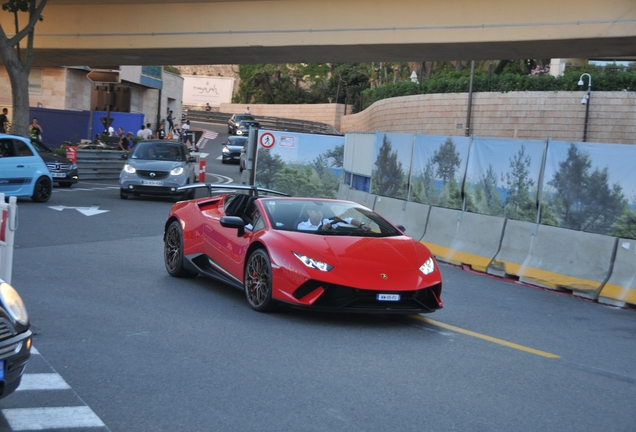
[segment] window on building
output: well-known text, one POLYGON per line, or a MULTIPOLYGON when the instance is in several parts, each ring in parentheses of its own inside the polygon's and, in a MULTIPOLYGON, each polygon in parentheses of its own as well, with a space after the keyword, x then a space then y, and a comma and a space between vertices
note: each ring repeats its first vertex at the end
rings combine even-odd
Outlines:
POLYGON ((130 110, 132 112, 143 112, 143 94, 141 90, 136 88, 131 88, 130 91, 131 91, 130 110))
POLYGON ((41 69, 32 68, 30 72, 29 79, 29 94, 42 94, 42 78, 43 74, 41 69))

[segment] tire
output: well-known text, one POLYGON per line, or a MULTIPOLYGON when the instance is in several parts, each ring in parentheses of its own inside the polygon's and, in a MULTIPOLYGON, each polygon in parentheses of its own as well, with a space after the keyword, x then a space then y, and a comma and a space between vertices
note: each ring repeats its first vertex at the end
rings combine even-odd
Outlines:
POLYGON ((120 199, 128 199, 129 195, 123 192, 124 191, 120 189, 120 199))
POLYGON ((59 186, 63 188, 69 188, 71 187, 73 183, 71 182, 59 182, 59 186))
POLYGON ((185 269, 184 266, 183 243, 183 237, 180 223, 177 221, 173 221, 169 226, 166 232, 164 243, 164 261, 168 274, 174 277, 181 278, 189 278, 196 277, 197 273, 185 269))
POLYGON ((255 310, 259 312, 267 312, 273 310, 275 304, 272 298, 272 277, 271 262, 265 250, 261 249, 256 249, 249 257, 245 266, 244 283, 244 290, 248 304, 255 310))
POLYGON ((34 188, 32 197, 31 197, 34 202, 47 202, 51 196, 52 192, 52 183, 50 179, 46 177, 40 177, 36 182, 34 188))

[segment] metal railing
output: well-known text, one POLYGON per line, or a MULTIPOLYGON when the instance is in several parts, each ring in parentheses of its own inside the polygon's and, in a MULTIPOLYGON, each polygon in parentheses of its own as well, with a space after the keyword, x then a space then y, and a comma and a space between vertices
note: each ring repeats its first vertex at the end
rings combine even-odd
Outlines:
MULTIPOLYGON (((341 135, 333 126, 325 123, 303 120, 263 116, 254 116, 256 120, 260 123, 261 128, 265 129, 305 133, 310 133, 334 135, 341 135)), ((198 122, 204 122, 220 124, 226 124, 232 115, 231 113, 210 112, 199 110, 187 110, 186 115, 188 120, 198 122)))

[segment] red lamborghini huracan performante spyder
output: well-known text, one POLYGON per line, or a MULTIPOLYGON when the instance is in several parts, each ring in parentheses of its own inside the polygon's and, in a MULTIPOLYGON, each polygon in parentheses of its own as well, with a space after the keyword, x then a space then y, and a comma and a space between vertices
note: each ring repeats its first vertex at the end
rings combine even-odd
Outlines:
POLYGON ((395 226, 371 210, 353 202, 325 199, 288 197, 281 193, 249 186, 199 184, 183 188, 208 187, 212 196, 176 203, 171 209, 164 229, 164 258, 167 272, 173 277, 193 277, 202 274, 244 290, 249 306, 258 311, 268 311, 280 304, 318 310, 381 313, 411 313, 432 312, 441 308, 442 277, 435 258, 423 244, 405 235, 402 227, 395 226), (228 193, 214 195, 216 188, 235 189, 228 193), (240 188, 248 190, 251 194, 239 193, 240 188))

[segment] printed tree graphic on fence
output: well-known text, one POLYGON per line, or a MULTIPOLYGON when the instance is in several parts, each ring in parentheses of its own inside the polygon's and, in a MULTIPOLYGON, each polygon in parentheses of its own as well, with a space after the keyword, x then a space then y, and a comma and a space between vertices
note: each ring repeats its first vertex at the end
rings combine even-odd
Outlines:
POLYGON ((595 168, 592 172, 590 155, 580 150, 572 143, 568 149, 567 159, 559 164, 559 169, 547 184, 555 189, 549 200, 549 204, 560 226, 580 231, 593 232, 603 234, 610 234, 613 225, 621 215, 626 215, 627 222, 629 209, 625 198, 622 192, 622 187, 617 183, 610 187, 609 182, 608 167, 601 169, 595 168))
POLYGON ((427 161, 425 168, 421 171, 421 175, 414 180, 411 196, 412 201, 426 204, 437 205, 444 207, 462 209, 462 199, 460 187, 455 179, 457 171, 461 164, 460 154, 457 150, 452 138, 448 137, 427 161), (434 180, 439 178, 443 183, 439 191, 434 180))
POLYGON ((397 160, 397 152, 392 150, 391 141, 384 134, 383 142, 376 160, 374 163, 375 167, 372 179, 371 193, 395 198, 406 199, 407 191, 407 183, 405 179, 405 173, 402 167, 402 163, 397 160))
POLYGON ((339 178, 335 176, 330 168, 335 167, 341 168, 344 155, 344 145, 340 145, 319 155, 307 166, 300 163, 287 163, 278 155, 272 156, 271 151, 259 148, 256 180, 259 185, 286 193, 295 196, 300 196, 326 198, 336 198, 339 184, 339 178))
POLYGON ((531 197, 531 189, 535 184, 534 180, 530 178, 530 173, 531 157, 525 153, 526 150, 523 144, 516 155, 510 159, 510 165, 511 171, 502 174, 502 181, 506 187, 507 193, 504 205, 504 216, 513 219, 531 221, 536 221, 537 210, 536 200, 531 197))

